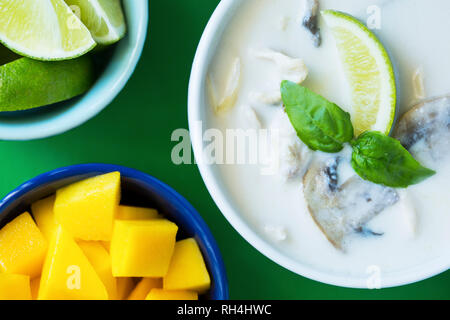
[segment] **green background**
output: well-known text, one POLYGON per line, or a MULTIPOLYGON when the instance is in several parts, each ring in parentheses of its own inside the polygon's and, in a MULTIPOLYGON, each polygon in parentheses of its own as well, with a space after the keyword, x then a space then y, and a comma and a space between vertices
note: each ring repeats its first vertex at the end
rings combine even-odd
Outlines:
POLYGON ((450 299, 450 271, 428 280, 403 287, 370 291, 341 288, 322 284, 291 273, 267 259, 248 244, 226 221, 212 200, 195 165, 174 165, 171 161, 171 150, 174 144, 170 139, 172 131, 177 128, 187 128, 187 90, 191 65, 200 36, 219 0, 155 0, 150 2, 150 24, 148 37, 142 57, 134 75, 116 100, 99 115, 82 126, 62 135, 42 140, 25 142, 0 142, 0 164, 2 171, 0 182, 0 196, 2 197, 20 184, 41 173, 60 167, 79 163, 100 162, 118 164, 135 168, 151 174, 172 186, 189 200, 198 210, 209 225, 221 249, 228 273, 231 298, 238 299, 450 299))

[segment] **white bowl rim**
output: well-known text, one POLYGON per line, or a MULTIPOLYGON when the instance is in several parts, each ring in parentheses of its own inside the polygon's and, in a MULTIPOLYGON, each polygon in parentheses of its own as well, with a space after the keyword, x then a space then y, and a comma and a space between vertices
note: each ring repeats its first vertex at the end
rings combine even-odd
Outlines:
MULTIPOLYGON (((294 273, 319 282, 342 287, 367 289, 367 277, 359 278, 331 273, 319 270, 304 264, 280 252, 270 245, 263 239, 250 227, 233 207, 220 186, 217 182, 211 166, 201 161, 196 161, 201 175, 211 196, 222 213, 235 230, 251 245, 264 255, 274 262, 294 273)), ((228 13, 243 2, 241 0, 222 0, 217 7, 210 19, 201 38, 193 63, 189 85, 188 96, 188 118, 191 138, 195 159, 202 159, 203 143, 192 131, 198 121, 202 120, 201 113, 202 103, 205 91, 206 77, 210 62, 215 53, 211 48, 220 41, 221 37, 217 36, 218 32, 227 25, 231 17, 228 13)), ((409 269, 403 272, 398 272, 382 276, 381 288, 386 288, 406 285, 430 278, 448 270, 450 266, 447 258, 442 257, 409 269)))
POLYGON ((149 15, 149 9, 148 0, 131 0, 139 4, 142 8, 135 32, 134 32, 136 40, 128 57, 128 62, 126 66, 117 76, 112 79, 108 85, 108 94, 100 95, 96 95, 98 96, 94 103, 89 103, 82 101, 78 102, 85 105, 81 108, 73 106, 67 110, 62 114, 31 123, 21 123, 8 125, 0 124, 0 140, 16 140, 18 141, 40 139, 50 137, 66 132, 81 125, 94 117, 110 104, 116 97, 124 87, 133 73, 141 56, 147 34, 149 15))

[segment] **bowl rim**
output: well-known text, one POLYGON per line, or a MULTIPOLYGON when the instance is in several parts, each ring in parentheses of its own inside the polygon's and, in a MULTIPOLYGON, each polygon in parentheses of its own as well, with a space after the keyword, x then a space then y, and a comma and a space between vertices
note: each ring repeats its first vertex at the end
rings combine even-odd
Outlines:
MULTIPOLYGON (((213 171, 214 166, 201 161, 196 161, 200 173, 211 196, 222 213, 233 227, 247 242, 272 261, 294 273, 319 282, 336 286, 351 288, 368 289, 367 277, 360 278, 319 270, 304 263, 300 262, 277 250, 253 230, 250 226, 233 207, 232 203, 217 180, 213 171)), ((203 121, 201 109, 204 107, 206 79, 209 66, 216 51, 214 47, 221 39, 220 33, 228 24, 232 18, 232 12, 244 2, 240 0, 222 0, 213 13, 203 33, 195 55, 190 77, 188 93, 188 119, 191 139, 195 160, 203 159, 203 143, 200 136, 196 130, 198 121, 203 121)), ((448 270, 450 266, 447 258, 441 257, 400 272, 391 273, 388 277, 382 274, 381 288, 386 288, 406 285, 430 278, 448 270)))
POLYGON ((154 177, 141 171, 127 167, 118 165, 98 163, 90 163, 88 164, 80 164, 63 167, 41 174, 20 185, 4 197, 0 202, 0 215, 2 215, 4 209, 14 204, 14 202, 35 189, 47 184, 52 183, 68 178, 79 175, 83 175, 92 173, 97 174, 119 171, 122 176, 136 180, 152 186, 159 190, 159 195, 167 200, 177 208, 182 208, 181 212, 190 216, 193 228, 198 232, 198 236, 202 240, 204 249, 210 263, 210 268, 211 276, 214 280, 214 288, 211 294, 213 300, 229 300, 229 292, 228 281, 225 266, 217 243, 208 226, 196 209, 181 195, 171 187, 165 183, 154 177))
MULTIPOLYGON (((130 44, 131 48, 127 57, 128 62, 125 67, 112 78, 107 81, 107 85, 102 85, 106 88, 100 92, 93 98, 88 101, 84 101, 83 97, 67 110, 62 113, 49 117, 44 118, 31 123, 26 120, 11 124, 6 124, 0 123, 0 139, 5 140, 18 141, 40 139, 58 135, 73 129, 83 124, 97 115, 110 104, 122 90, 132 75, 138 63, 144 47, 149 23, 149 0, 131 0, 142 7, 139 11, 137 26, 133 33, 136 39, 134 43, 130 44), (77 106, 82 103, 82 108, 77 106)), ((97 80, 98 81, 104 77, 100 76, 97 80)))

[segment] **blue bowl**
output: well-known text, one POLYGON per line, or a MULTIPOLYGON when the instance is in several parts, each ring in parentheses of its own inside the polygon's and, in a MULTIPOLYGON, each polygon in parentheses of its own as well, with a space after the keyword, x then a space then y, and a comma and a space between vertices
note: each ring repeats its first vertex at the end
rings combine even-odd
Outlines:
POLYGON ((223 261, 217 245, 208 227, 199 214, 187 200, 170 187, 153 177, 136 170, 121 166, 106 164, 81 164, 54 170, 36 177, 21 185, 5 197, 0 203, 0 228, 23 212, 29 210, 31 204, 54 193, 60 188, 69 184, 94 176, 116 171, 121 172, 122 194, 122 203, 156 208, 161 213, 177 224, 180 228, 178 238, 195 237, 201 249, 212 280, 212 287, 205 298, 215 300, 225 300, 229 298, 227 278, 223 261))

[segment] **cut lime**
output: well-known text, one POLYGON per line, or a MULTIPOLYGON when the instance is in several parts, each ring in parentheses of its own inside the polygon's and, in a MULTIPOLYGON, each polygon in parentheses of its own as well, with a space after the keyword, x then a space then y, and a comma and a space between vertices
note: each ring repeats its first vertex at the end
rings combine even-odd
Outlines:
POLYGON ((327 25, 331 30, 336 41, 338 49, 352 92, 352 121, 357 135, 365 131, 374 130, 389 134, 394 120, 396 108, 396 87, 394 71, 388 54, 378 38, 362 23, 353 17, 339 11, 326 10, 321 13, 327 25))
POLYGON ((120 40, 125 35, 126 29, 125 21, 121 6, 120 0, 66 0, 66 2, 88 28, 96 42, 102 45, 106 45, 114 43, 120 40))
POLYGON ((43 61, 39 61, 27 58, 21 58, 0 67, 0 112, 24 110, 47 105, 66 100, 74 97, 87 91, 92 84, 94 76, 93 71, 93 66, 90 57, 85 56, 80 58, 64 61, 47 62, 43 61))
POLYGON ((92 49, 96 44, 89 31, 63 0, 24 0, 18 1, 4 0, 0 0, 0 42, 14 51, 22 55, 36 59, 43 60, 61 60, 74 58, 82 55, 92 49))

